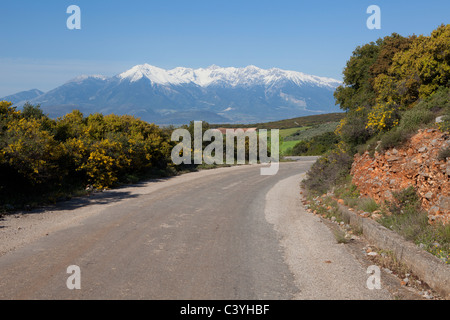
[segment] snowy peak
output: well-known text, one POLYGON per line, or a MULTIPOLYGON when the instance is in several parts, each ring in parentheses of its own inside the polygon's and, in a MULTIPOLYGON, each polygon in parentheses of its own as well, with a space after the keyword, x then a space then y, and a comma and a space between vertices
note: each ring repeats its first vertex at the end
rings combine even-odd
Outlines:
POLYGON ((122 79, 126 79, 130 81, 130 82, 134 82, 138 81, 143 78, 147 78, 154 83, 163 84, 173 83, 177 81, 171 77, 166 70, 147 64, 138 65, 125 72, 118 75, 118 78, 122 79))
POLYGON ((204 68, 195 69, 180 67, 175 68, 171 70, 167 70, 146 64, 138 65, 123 73, 116 76, 121 80, 127 80, 131 82, 135 82, 145 78, 155 84, 168 85, 177 85, 191 83, 203 87, 207 87, 213 85, 220 85, 236 87, 242 85, 246 86, 253 85, 258 85, 269 86, 281 81, 291 81, 299 86, 307 84, 323 87, 335 88, 340 85, 340 81, 334 79, 309 75, 300 72, 292 71, 288 71, 276 68, 265 70, 252 65, 242 68, 228 67, 224 68, 214 65, 204 68))
POLYGON ((76 77, 68 81, 66 84, 71 83, 80 83, 84 81, 89 79, 100 80, 104 81, 108 79, 108 78, 102 75, 82 75, 77 77, 76 77))

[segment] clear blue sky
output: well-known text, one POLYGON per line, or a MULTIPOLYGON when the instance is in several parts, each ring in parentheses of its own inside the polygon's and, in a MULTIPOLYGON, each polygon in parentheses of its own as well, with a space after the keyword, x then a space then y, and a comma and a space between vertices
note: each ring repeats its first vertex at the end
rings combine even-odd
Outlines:
POLYGON ((78 75, 85 74, 100 74, 111 76, 124 71, 137 64, 147 63, 164 68, 171 68, 179 66, 197 68, 212 65, 242 67, 252 64, 265 69, 274 67, 341 79, 343 68, 355 47, 395 32, 403 35, 418 34, 428 34, 439 25, 450 23, 450 0, 409 1, 403 0, 312 0, 308 1, 300 0, 141 0, 48 0, 42 1, 16 0, 0 2, 0 38, 2 49, 0 53, 0 97, 20 91, 35 88, 47 91, 78 75), (66 26, 67 15, 66 10, 71 3, 81 7, 82 21, 82 30, 68 30, 66 26), (380 6, 382 15, 382 30, 370 30, 366 27, 367 7, 372 4, 380 6))

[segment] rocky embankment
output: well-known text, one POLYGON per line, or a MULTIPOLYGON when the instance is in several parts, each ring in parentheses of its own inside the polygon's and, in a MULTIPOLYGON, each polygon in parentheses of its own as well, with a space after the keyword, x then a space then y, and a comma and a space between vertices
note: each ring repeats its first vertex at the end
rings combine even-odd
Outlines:
POLYGON ((430 222, 439 221, 450 223, 450 164, 447 159, 439 159, 440 151, 450 146, 450 135, 435 129, 420 130, 406 143, 400 147, 388 150, 382 154, 377 152, 372 156, 367 152, 362 155, 356 154, 352 169, 353 182, 363 196, 368 196, 380 203, 393 200, 393 192, 398 192, 411 186, 415 187, 421 200, 422 206, 428 213, 430 222))

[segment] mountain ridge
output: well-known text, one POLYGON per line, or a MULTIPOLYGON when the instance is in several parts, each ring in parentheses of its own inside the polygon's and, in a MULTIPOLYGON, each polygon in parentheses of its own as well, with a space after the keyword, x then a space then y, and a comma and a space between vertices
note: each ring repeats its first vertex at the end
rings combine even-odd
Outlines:
POLYGON ((44 94, 44 92, 40 90, 36 89, 32 89, 30 90, 22 91, 17 93, 0 98, 0 101, 14 101, 18 100, 21 101, 33 99, 39 96, 44 94))
POLYGON ((99 75, 82 75, 70 80, 56 88, 33 98, 20 101, 12 101, 19 107, 27 101, 34 104, 40 104, 44 111, 52 117, 62 116, 75 108, 84 113, 93 113, 97 112, 135 115, 146 121, 162 124, 183 124, 193 120, 200 120, 227 123, 244 123, 273 121, 306 115, 335 112, 339 111, 334 102, 333 91, 342 83, 335 79, 310 75, 301 72, 284 70, 276 68, 262 69, 252 65, 242 68, 228 67, 224 68, 214 65, 204 68, 195 69, 182 67, 167 70, 147 64, 142 64, 111 77, 99 75), (205 119, 198 119, 202 114, 205 119))

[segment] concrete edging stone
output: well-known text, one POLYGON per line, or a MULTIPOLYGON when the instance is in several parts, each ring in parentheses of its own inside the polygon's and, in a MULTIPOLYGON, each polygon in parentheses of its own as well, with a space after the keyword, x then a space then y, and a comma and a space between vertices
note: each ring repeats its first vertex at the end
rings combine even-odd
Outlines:
POLYGON ((362 217, 351 211, 343 205, 339 204, 339 208, 341 212, 344 221, 357 229, 361 230, 366 239, 372 244, 381 249, 391 251, 398 260, 410 268, 412 272, 428 284, 432 288, 438 292, 445 299, 450 300, 450 267, 431 254, 419 248, 413 243, 406 240, 398 234, 386 228, 375 221, 362 217))

